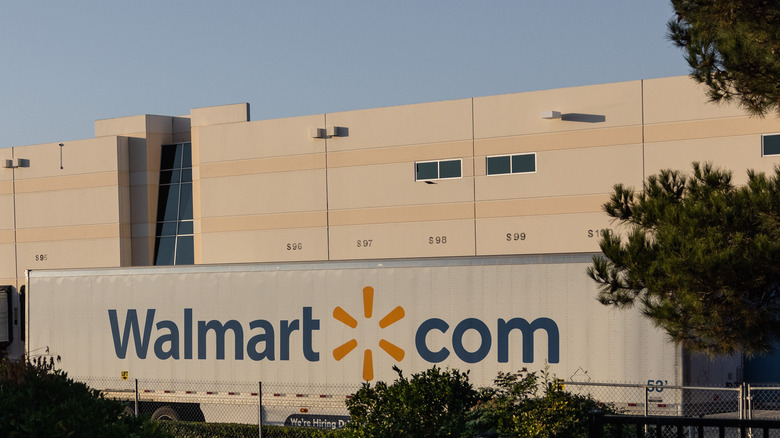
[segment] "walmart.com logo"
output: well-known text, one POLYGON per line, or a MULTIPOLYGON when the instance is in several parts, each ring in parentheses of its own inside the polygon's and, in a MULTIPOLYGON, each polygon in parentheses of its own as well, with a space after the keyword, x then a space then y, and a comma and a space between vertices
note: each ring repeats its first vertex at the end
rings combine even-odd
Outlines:
MULTIPOLYGON (((363 368, 362 377, 364 381, 370 381, 374 379, 373 360, 373 354, 371 348, 365 348, 363 358, 363 368)), ((401 306, 397 306, 381 319, 378 322, 379 327, 383 329, 402 319, 405 315, 405 311, 401 306)), ((380 339, 378 345, 383 350, 395 360, 400 362, 404 357, 405 353, 403 349, 384 339, 380 339)), ((373 312, 373 307, 374 289, 368 286, 363 289, 363 300, 364 316, 367 320, 372 318, 373 312)), ((358 321, 342 308, 338 306, 333 310, 333 318, 354 329, 358 327, 358 321)), ((333 356, 338 362, 358 346, 358 341, 354 338, 333 350, 333 356)))
MULTIPOLYGON (((316 347, 317 334, 321 329, 321 322, 312 306, 300 307, 300 317, 270 320, 258 318, 249 321, 210 319, 206 311, 202 317, 191 307, 185 307, 180 318, 170 317, 170 306, 166 306, 163 318, 156 308, 137 309, 108 309, 108 323, 117 359, 125 359, 129 354, 145 360, 149 353, 158 360, 214 360, 289 361, 295 357, 291 353, 299 347, 303 361, 320 362, 320 353, 316 347), (120 314, 121 310, 125 312, 123 322, 120 314), (292 337, 296 331, 301 336, 292 337)), ((537 359, 534 346, 537 331, 545 333, 547 348, 546 360, 553 364, 560 362, 560 335, 557 323, 549 317, 541 317, 531 320, 516 316, 508 318, 478 318, 459 315, 454 320, 431 317, 419 323, 413 333, 413 350, 419 358, 428 363, 442 363, 454 357, 466 364, 480 363, 489 357, 499 363, 509 363, 513 350, 520 348, 514 355, 524 363, 534 363, 537 359)), ((364 328, 362 332, 333 350, 334 360, 340 361, 358 347, 358 339, 371 338, 375 329, 369 320, 373 317, 374 288, 368 286, 363 289, 364 328)), ((374 379, 373 353, 370 345, 364 345, 362 380, 369 381, 374 379)), ((405 317, 405 310, 398 305, 378 321, 378 329, 385 329, 405 317)), ((378 346, 399 363, 404 359, 406 351, 383 338, 378 341, 378 346)), ((358 321, 338 305, 333 311, 333 318, 353 329, 358 328, 358 321)))

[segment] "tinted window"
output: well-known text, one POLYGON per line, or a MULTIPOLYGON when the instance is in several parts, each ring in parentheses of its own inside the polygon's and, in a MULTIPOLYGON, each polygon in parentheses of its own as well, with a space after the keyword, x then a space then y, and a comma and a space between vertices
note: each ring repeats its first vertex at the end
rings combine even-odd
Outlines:
POLYGON ((193 236, 177 236, 176 255, 176 263, 174 263, 178 265, 185 264, 194 264, 194 243, 193 236))
POLYGON ((175 237, 159 237, 156 239, 155 250, 155 265, 174 265, 174 255, 176 239, 175 237))
POLYGON ((180 186, 180 204, 179 208, 178 219, 182 220, 187 219, 193 219, 192 194, 192 183, 182 183, 180 186))
POLYGON ((178 217, 179 191, 179 184, 160 186, 158 204, 158 210, 157 221, 176 221, 178 217))
POLYGON ((512 155, 512 173, 519 173, 534 172, 536 171, 535 164, 535 154, 524 154, 520 155, 512 155))
POLYGON ((163 145, 162 148, 160 170, 177 169, 182 167, 181 158, 182 150, 181 145, 163 145))
POLYGON ((194 230, 193 229, 193 222, 191 221, 181 221, 183 222, 179 222, 177 235, 178 234, 193 234, 194 230))
POLYGON ((487 157, 487 175, 502 174, 506 174, 510 173, 511 169, 510 164, 511 166, 510 156, 500 156, 496 157, 487 157))
POLYGON ((452 160, 448 161, 443 161, 439 162, 439 178, 457 178, 461 177, 461 160, 452 160))
POLYGON ((191 143, 184 143, 180 145, 182 150, 181 155, 182 153, 182 157, 181 168, 192 168, 191 151, 191 143))
POLYGON ((159 265, 186 264, 194 263, 193 223, 192 174, 191 143, 186 143, 171 145, 163 145, 161 151, 160 179, 157 215, 157 220, 154 264, 159 265))
POLYGON ((165 236, 176 235, 176 222, 159 222, 157 225, 157 236, 165 236))
POLYGON ((763 149, 762 154, 763 156, 776 155, 780 155, 780 134, 775 135, 763 135, 763 149))
POLYGON ((438 162, 426 162, 424 163, 416 163, 416 179, 419 180, 438 179, 438 162))
POLYGON ((167 184, 176 183, 180 183, 180 170, 165 170, 160 172, 160 179, 159 184, 163 185, 167 184))

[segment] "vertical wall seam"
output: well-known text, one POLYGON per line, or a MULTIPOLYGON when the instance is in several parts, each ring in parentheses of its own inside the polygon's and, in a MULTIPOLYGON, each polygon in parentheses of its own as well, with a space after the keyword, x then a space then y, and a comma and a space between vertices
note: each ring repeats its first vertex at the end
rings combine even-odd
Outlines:
MULTIPOLYGON (((325 176, 326 216, 326 252, 327 260, 331 260, 330 247, 329 205, 329 177, 328 154, 328 139, 326 134, 324 139, 325 147, 324 146, 325 158, 325 176)), ((327 130, 327 113, 323 113, 323 128, 327 130)))
POLYGON ((641 118, 641 130, 642 152, 642 180, 644 183, 646 176, 645 150, 645 121, 644 90, 644 80, 640 80, 640 96, 641 118))
POLYGON ((477 225, 476 196, 476 160, 475 137, 475 122, 474 99, 472 96, 471 101, 472 141, 472 178, 473 224, 474 253, 475 257, 478 253, 477 225))
MULTIPOLYGON (((15 168, 11 167, 12 177, 12 189, 13 211, 14 239, 14 275, 16 279, 16 286, 18 291, 19 286, 18 281, 18 251, 17 228, 17 212, 16 203, 15 180, 15 168)), ((15 160, 15 148, 12 147, 11 150, 12 156, 12 160, 15 160)), ((9 313, 9 318, 13 317, 9 313)), ((10 308, 9 311, 13 311, 10 308)))
MULTIPOLYGON (((122 159, 121 154, 122 156, 121 140, 117 135, 115 138, 116 143, 117 157, 116 162, 118 171, 117 172, 117 206, 118 216, 119 252, 119 266, 121 267, 125 266, 123 240, 122 234, 123 214, 125 210, 123 207, 122 196, 123 191, 122 184, 122 165, 121 163, 122 159)), ((132 225, 131 228, 131 238, 130 242, 132 242, 132 225)), ((129 173, 129 162, 128 164, 128 175, 129 173)))

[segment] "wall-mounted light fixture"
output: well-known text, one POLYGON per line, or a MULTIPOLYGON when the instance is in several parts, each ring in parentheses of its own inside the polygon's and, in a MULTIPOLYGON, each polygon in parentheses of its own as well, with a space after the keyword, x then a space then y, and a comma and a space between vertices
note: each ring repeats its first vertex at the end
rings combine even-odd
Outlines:
POLYGON ((327 135, 330 137, 344 137, 348 136, 348 128, 344 127, 333 126, 329 126, 328 128, 327 126, 327 135))
POLYGON ((64 146, 64 144, 63 143, 59 143, 60 155, 60 168, 63 169, 63 165, 62 150, 64 146))
POLYGON ((319 138, 342 137, 346 137, 349 135, 349 131, 347 127, 331 126, 326 127, 328 128, 310 128, 309 134, 310 138, 319 138))
POLYGON ((326 138, 326 130, 323 128, 311 128, 310 131, 310 138, 326 138))
POLYGON ((24 159, 20 158, 15 160, 11 159, 6 159, 5 162, 4 168, 25 168, 30 167, 30 163, 29 159, 24 159))
POLYGON ((541 114, 541 118, 544 119, 561 119, 561 112, 557 111, 549 110, 551 111, 543 111, 541 114))

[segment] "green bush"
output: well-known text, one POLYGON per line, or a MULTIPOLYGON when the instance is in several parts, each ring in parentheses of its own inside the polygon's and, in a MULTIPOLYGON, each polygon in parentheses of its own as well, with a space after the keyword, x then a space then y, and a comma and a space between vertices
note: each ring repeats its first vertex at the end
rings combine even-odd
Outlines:
POLYGON ((3 360, 0 364, 0 437, 59 437, 74 436, 97 437, 164 437, 169 436, 159 429, 155 423, 123 414, 125 407, 119 402, 106 399, 97 391, 90 388, 67 377, 66 373, 53 369, 53 361, 39 360, 33 364, 24 360, 14 361, 3 360))
POLYGON ((473 436, 490 431, 496 432, 503 437, 548 438, 562 437, 569 438, 588 437, 588 412, 594 409, 600 409, 606 413, 614 413, 615 409, 611 406, 601 404, 589 396, 576 395, 566 392, 556 379, 551 379, 546 369, 538 377, 536 373, 524 369, 516 373, 500 373, 494 381, 496 387, 481 390, 482 399, 472 410, 469 415, 470 420, 464 436, 473 436))
POLYGON ((399 377, 390 385, 380 381, 372 387, 367 383, 346 403, 352 420, 345 426, 350 436, 378 438, 389 437, 429 438, 459 436, 466 427, 466 415, 470 407, 478 401, 478 393, 469 382, 467 373, 461 373, 456 370, 444 370, 434 367, 424 372, 413 374, 410 380, 404 377, 400 369, 393 367, 399 377))
MULTIPOLYGON (((216 423, 163 421, 158 423, 161 428, 177 438, 249 438, 258 436, 258 425, 244 424, 216 423)), ((324 430, 308 428, 304 428, 269 426, 263 426, 263 438, 336 438, 345 436, 341 430, 324 430)))
POLYGON ((337 438, 346 437, 344 430, 335 430, 310 428, 288 427, 272 426, 264 427, 263 430, 263 438, 337 438))

